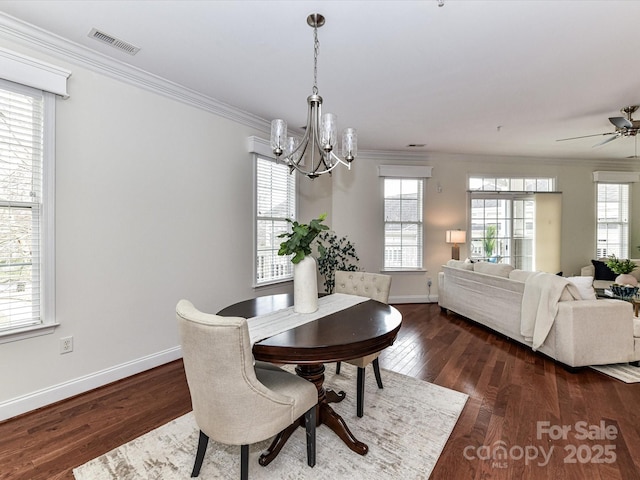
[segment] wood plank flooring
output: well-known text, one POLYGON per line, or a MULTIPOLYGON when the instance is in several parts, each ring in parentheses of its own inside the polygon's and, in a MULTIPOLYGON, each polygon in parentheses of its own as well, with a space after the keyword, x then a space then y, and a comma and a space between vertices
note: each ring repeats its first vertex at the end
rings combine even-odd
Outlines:
MULTIPOLYGON (((640 480, 640 384, 625 384, 587 368, 571 374, 549 359, 454 314, 443 314, 436 304, 397 305, 403 316, 403 325, 396 343, 380 356, 381 367, 466 393, 470 398, 430 478, 437 480, 548 479, 640 480), (590 430, 594 436, 608 434, 610 439, 581 438, 582 430, 590 430), (572 429, 562 437, 560 430, 563 425, 572 429), (609 432, 597 431, 601 425, 609 432)), ((0 480, 73 480, 71 469, 189 411, 190 400, 181 360, 171 363, 0 424, 0 480)), ((375 381, 369 373, 366 381, 375 381)))

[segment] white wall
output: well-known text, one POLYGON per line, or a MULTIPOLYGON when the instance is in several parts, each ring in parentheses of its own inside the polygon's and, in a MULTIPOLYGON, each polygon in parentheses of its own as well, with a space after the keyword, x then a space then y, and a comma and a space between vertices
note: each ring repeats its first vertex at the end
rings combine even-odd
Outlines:
MULTIPOLYGON (((70 99, 57 101, 56 190, 56 294, 58 328, 54 334, 0 345, 0 419, 179 357, 179 342, 174 311, 179 298, 187 298, 204 311, 215 312, 231 303, 257 295, 252 286, 253 193, 252 158, 246 147, 246 137, 264 133, 97 73, 14 46, 18 50, 73 70, 69 82, 70 99), (59 338, 71 335, 74 339, 74 352, 60 356, 59 338)), ((291 289, 287 286, 259 289, 262 294, 291 289)))

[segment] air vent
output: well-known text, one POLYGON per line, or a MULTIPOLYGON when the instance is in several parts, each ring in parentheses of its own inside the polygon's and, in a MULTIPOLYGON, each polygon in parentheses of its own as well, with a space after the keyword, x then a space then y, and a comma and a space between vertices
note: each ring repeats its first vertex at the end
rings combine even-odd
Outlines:
POLYGON ((111 46, 119 50, 127 53, 131 55, 134 55, 141 49, 129 43, 119 39, 93 28, 89 33, 88 36, 111 46))

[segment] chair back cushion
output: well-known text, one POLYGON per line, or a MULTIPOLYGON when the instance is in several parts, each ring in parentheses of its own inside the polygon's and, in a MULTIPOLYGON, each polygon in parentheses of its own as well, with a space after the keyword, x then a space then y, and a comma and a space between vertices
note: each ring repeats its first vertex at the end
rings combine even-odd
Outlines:
MULTIPOLYGON (((254 361, 250 344, 246 319, 237 317, 225 317, 199 312, 189 301, 181 300, 176 307, 176 312, 181 336, 183 359, 195 418, 199 428, 213 440, 227 444, 241 445, 263 440, 277 433, 269 423, 270 416, 281 417, 285 411, 292 411, 295 399, 269 389, 258 381, 254 367, 254 361)), ((291 424, 295 418, 291 417, 283 425, 291 424)))
POLYGON ((388 301, 392 277, 388 275, 363 272, 335 271, 335 293, 340 293, 356 295, 370 298, 384 303, 388 303, 388 301))

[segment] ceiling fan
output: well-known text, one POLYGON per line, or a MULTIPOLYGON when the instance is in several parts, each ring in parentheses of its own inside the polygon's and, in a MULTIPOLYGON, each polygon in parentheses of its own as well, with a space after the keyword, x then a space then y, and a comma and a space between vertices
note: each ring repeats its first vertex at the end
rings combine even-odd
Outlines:
POLYGON ((620 110, 627 117, 609 117, 609 121, 615 126, 615 131, 611 132, 567 138, 556 140, 557 141, 562 141, 578 139, 597 136, 610 136, 610 137, 592 146, 595 147, 600 146, 622 137, 635 137, 640 131, 640 120, 633 120, 632 115, 640 106, 635 105, 625 107, 620 110))

